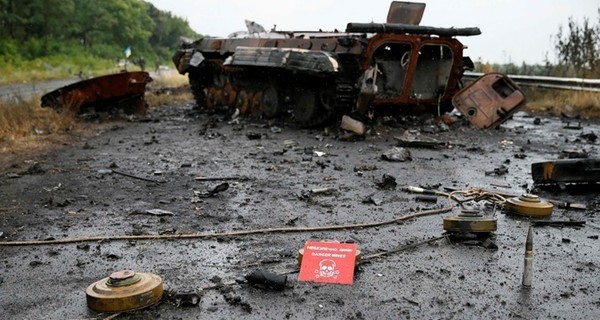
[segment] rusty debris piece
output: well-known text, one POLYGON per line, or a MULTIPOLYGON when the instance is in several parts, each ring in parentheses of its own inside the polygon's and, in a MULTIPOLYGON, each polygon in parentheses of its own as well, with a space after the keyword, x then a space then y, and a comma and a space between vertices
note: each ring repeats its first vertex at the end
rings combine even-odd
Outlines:
POLYGON ((531 167, 532 177, 535 185, 578 184, 587 184, 600 182, 600 159, 567 159, 541 162, 532 164, 531 167))
POLYGON ((287 280, 287 275, 282 275, 264 270, 256 270, 251 273, 244 276, 249 284, 263 289, 282 290, 286 288, 287 280))
POLYGON ((526 104, 526 99, 524 94, 518 86, 509 78, 505 75, 498 73, 486 74, 458 92, 452 99, 452 104, 475 126, 481 129, 494 128, 498 126, 526 104))
POLYGON ((76 113, 81 113, 90 108, 94 108, 97 111, 108 111, 120 106, 126 114, 145 114, 147 107, 144 97, 146 86, 152 79, 147 72, 123 72, 89 79, 74 83, 60 88, 43 95, 41 99, 41 106, 51 108, 57 111, 70 111, 76 113))
MULTIPOLYGON (((287 116, 300 126, 309 127, 317 126, 350 114, 366 118, 379 110, 390 109, 414 113, 428 112, 439 116, 452 110, 452 98, 459 90, 463 71, 475 68, 472 59, 463 56, 464 45, 454 37, 480 35, 479 28, 444 28, 419 25, 425 8, 425 3, 392 1, 385 23, 348 23, 345 31, 336 30, 326 31, 317 28, 313 31, 286 31, 273 29, 269 31, 254 22, 247 26, 248 30, 233 33, 227 37, 204 37, 196 41, 184 41, 172 58, 180 74, 188 74, 191 88, 199 108, 224 108, 236 112, 263 116, 267 118, 287 116)), ((361 134, 362 129, 346 129, 361 134)))

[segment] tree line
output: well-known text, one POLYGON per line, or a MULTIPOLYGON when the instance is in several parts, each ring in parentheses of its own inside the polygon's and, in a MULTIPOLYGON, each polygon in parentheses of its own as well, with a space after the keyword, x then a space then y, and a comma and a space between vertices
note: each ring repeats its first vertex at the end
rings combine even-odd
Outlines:
POLYGON ((552 50, 556 58, 555 62, 550 59, 547 52, 544 64, 531 65, 524 63, 520 64, 516 64, 512 62, 501 64, 484 62, 480 59, 475 62, 476 70, 480 72, 488 72, 495 71, 510 74, 567 77, 600 78, 600 8, 595 22, 586 17, 580 22, 573 17, 569 17, 566 27, 559 26, 556 34, 552 36, 553 46, 552 50))
POLYGON ((20 62, 57 56, 75 58, 82 55, 114 60, 120 58, 124 58, 124 48, 131 48, 132 58, 144 56, 148 59, 168 60, 179 44, 180 35, 194 38, 199 36, 189 26, 187 21, 170 13, 158 9, 150 3, 140 0, 26 0, 0 0, 0 63, 19 65, 20 62))

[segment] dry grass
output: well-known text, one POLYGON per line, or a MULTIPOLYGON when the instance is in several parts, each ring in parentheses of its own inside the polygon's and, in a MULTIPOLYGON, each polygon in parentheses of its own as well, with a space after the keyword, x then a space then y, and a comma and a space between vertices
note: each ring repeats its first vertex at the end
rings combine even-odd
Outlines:
MULTIPOLYGON (((80 122, 76 115, 65 111, 58 113, 51 109, 41 108, 40 103, 40 97, 34 97, 29 99, 17 98, 10 101, 0 101, 0 156, 0 172, 12 165, 25 159, 34 158, 38 155, 64 144, 70 144, 78 137, 102 130, 105 125, 80 122)), ((146 100, 151 107, 164 107, 175 103, 193 101, 193 97, 187 84, 187 77, 167 70, 160 75, 154 77, 154 81, 150 83, 146 93, 146 100)))
POLYGON ((154 81, 149 84, 146 93, 145 98, 150 107, 168 106, 173 103, 186 102, 193 101, 193 96, 189 88, 187 76, 180 74, 173 70, 164 71, 157 76, 153 77, 154 81))
POLYGON ((47 136, 51 135, 68 133, 76 129, 78 125, 75 117, 71 114, 57 113, 53 110, 40 107, 39 97, 35 97, 30 99, 21 99, 19 98, 12 102, 0 101, 0 151, 14 150, 15 149, 33 147, 45 140, 47 136))
POLYGON ((562 114, 573 117, 576 116, 587 119, 600 119, 600 92, 569 91, 563 90, 547 90, 536 88, 527 88, 525 91, 528 101, 525 111, 540 114, 546 114, 558 116, 562 114))
POLYGON ((18 99, 14 101, 0 101, 0 172, 24 160, 33 158, 57 146, 68 143, 73 140, 73 133, 82 130, 73 114, 57 113, 53 110, 39 107, 39 97, 29 99, 18 99))

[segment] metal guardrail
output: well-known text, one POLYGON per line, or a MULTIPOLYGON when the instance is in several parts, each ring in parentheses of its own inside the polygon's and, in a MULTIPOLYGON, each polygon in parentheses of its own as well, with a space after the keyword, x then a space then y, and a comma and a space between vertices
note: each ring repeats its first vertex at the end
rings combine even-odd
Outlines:
MULTIPOLYGON (((596 92, 600 92, 600 79, 567 78, 555 77, 537 76, 515 75, 508 75, 514 82, 521 86, 532 86, 542 88, 568 90, 596 92)), ((473 81, 484 75, 484 73, 470 72, 465 72, 462 79, 468 81, 473 81)))

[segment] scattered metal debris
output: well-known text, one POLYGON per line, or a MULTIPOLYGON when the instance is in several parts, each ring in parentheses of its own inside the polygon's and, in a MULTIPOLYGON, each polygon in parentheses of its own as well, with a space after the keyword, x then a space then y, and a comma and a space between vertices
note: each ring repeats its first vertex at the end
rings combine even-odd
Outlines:
POLYGON ((586 222, 585 221, 565 220, 532 220, 530 221, 533 226, 543 226, 564 227, 581 227, 585 226, 586 222))
POLYGON ((384 174, 381 181, 376 181, 376 184, 379 189, 388 190, 394 190, 397 186, 396 178, 388 174, 384 174))
POLYGON ((271 272, 263 270, 257 270, 245 276, 245 278, 249 284, 260 288, 277 290, 281 290, 285 289, 287 282, 287 276, 278 274, 271 272))
POLYGON ((508 167, 502 165, 489 171, 485 171, 485 175, 498 175, 496 176, 504 175, 508 173, 508 167))
POLYGON ((524 94, 521 90, 511 79, 504 75, 499 73, 491 73, 485 75, 461 90, 453 97, 452 102, 453 106, 466 116, 473 125, 481 129, 494 128, 498 126, 526 104, 526 99, 524 94))
POLYGON ((570 121, 562 128, 566 129, 575 130, 581 130, 584 128, 581 126, 581 122, 577 122, 576 124, 572 124, 570 121))
POLYGON ((194 193, 197 197, 201 198, 205 198, 212 197, 221 192, 228 190, 229 186, 229 183, 225 182, 223 182, 211 188, 207 189, 207 191, 206 192, 194 191, 194 193))
POLYGON ((135 113, 142 114, 146 112, 147 106, 144 100, 144 95, 146 88, 146 84, 152 81, 152 79, 147 72, 121 72, 123 73, 112 74, 84 80, 58 89, 45 94, 41 99, 41 106, 53 108, 58 111, 67 111, 75 113, 81 113, 89 108, 94 108, 98 111, 109 111, 116 106, 121 106, 126 115, 135 113))
POLYGON ((167 294, 168 298, 178 307, 190 306, 194 306, 198 305, 201 300, 201 294, 196 290, 190 290, 188 291, 172 291, 167 294))
POLYGON ((157 216, 173 216, 174 214, 173 212, 161 209, 149 209, 151 210, 146 210, 145 213, 157 216))
POLYGON ((572 159, 587 158, 589 157, 589 153, 585 150, 579 149, 565 149, 560 152, 559 159, 572 159))
POLYGON ((582 133, 579 137, 586 139, 588 142, 592 142, 592 143, 596 141, 598 137, 597 136, 594 132, 590 132, 588 133, 582 133))
POLYGON ((374 194, 370 194, 372 195, 369 195, 362 200, 362 203, 373 204, 376 206, 378 206, 382 205, 383 201, 379 198, 374 196, 374 194))
POLYGON ((335 188, 327 187, 323 187, 325 188, 319 188, 311 189, 310 192, 311 195, 332 195, 336 192, 335 188))
POLYGON ((96 171, 101 174, 108 174, 112 173, 124 176, 135 179, 149 182, 158 183, 159 181, 142 177, 135 175, 112 169, 103 169, 96 171))
POLYGON ((576 184, 595 183, 600 182, 600 159, 567 159, 541 162, 531 164, 531 172, 534 184, 539 186, 548 185, 563 185, 569 183, 576 184))
POLYGON ((230 177, 196 177, 195 180, 198 181, 226 181, 235 180, 242 181, 249 180, 249 178, 248 177, 240 176, 232 176, 230 177))
POLYGON ((433 149, 445 146, 448 144, 431 137, 423 135, 417 131, 410 130, 406 130, 402 135, 393 138, 398 141, 398 146, 403 147, 425 148, 429 148, 433 149))

